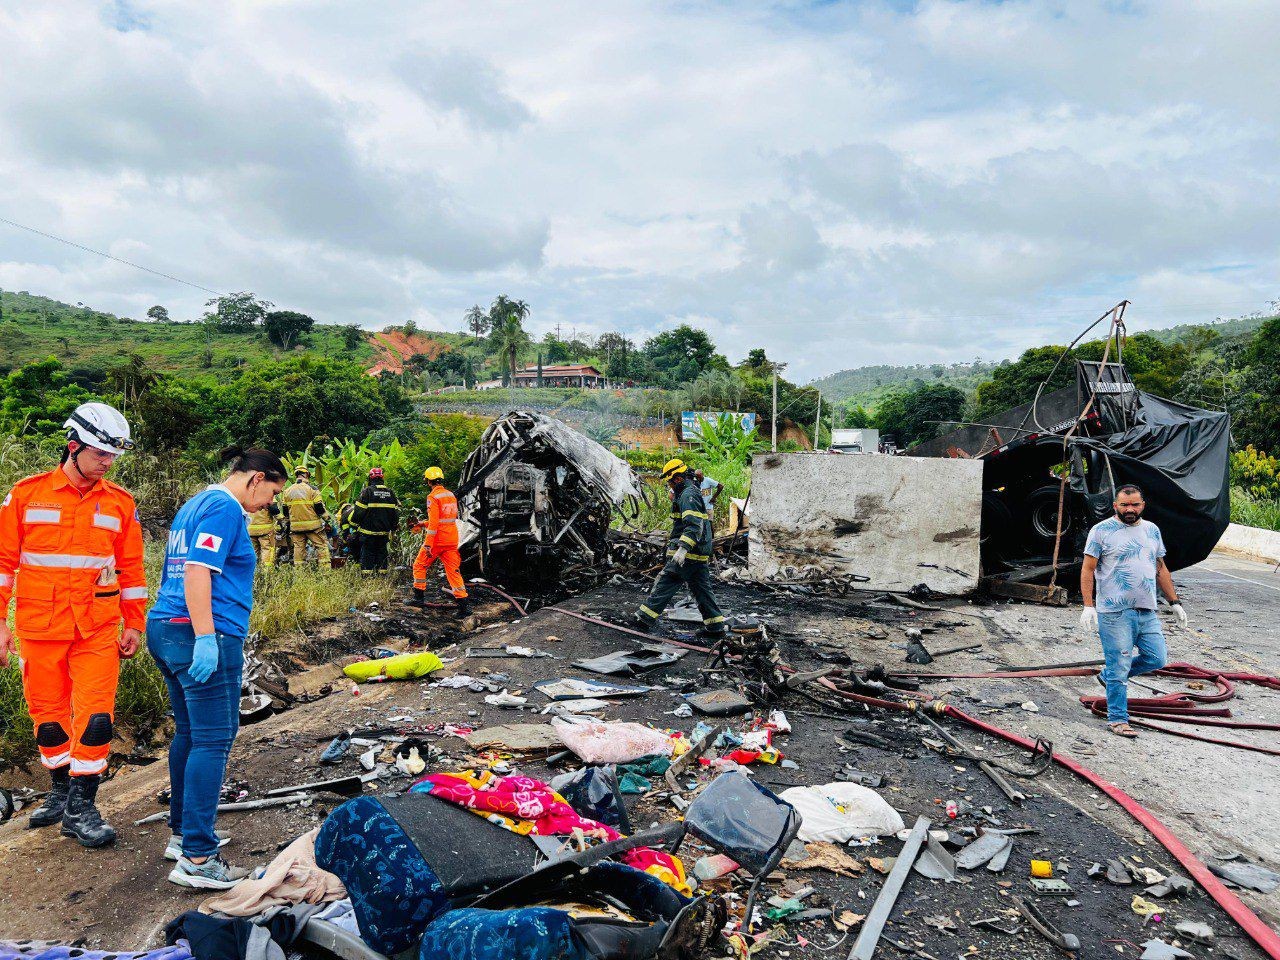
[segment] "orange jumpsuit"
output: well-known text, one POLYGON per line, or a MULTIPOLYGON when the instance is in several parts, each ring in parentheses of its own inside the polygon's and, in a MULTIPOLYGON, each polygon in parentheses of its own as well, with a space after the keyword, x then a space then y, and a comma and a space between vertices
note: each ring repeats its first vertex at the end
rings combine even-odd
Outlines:
POLYGON ((413 566, 414 589, 425 590, 427 571, 437 558, 441 560, 452 595, 457 599, 463 599, 468 596, 460 570, 461 559, 458 549, 458 504, 453 493, 438 484, 428 498, 428 516, 423 544, 418 553, 413 566))
POLYGON ((11 597, 16 598, 16 626, 24 691, 42 761, 49 770, 69 765, 72 776, 105 772, 111 742, 120 657, 117 643, 121 626, 143 630, 148 593, 144 574, 142 533, 133 496, 105 479, 81 495, 60 468, 21 480, 0 504, 0 616, 6 615, 11 597))

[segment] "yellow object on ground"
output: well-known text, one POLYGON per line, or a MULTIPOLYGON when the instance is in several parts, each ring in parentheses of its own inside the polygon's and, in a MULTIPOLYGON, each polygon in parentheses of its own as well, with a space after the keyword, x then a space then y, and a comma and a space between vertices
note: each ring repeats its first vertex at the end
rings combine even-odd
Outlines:
POLYGON ((1050 861, 1040 860, 1031 860, 1030 865, 1031 876, 1037 878, 1051 878, 1053 874, 1053 868, 1050 861))
POLYGON ((378 676, 385 676, 391 679, 412 679, 422 677, 442 668, 443 663, 435 654, 428 652, 402 654, 394 657, 362 661, 344 667, 344 675, 358 681, 367 681, 378 676))

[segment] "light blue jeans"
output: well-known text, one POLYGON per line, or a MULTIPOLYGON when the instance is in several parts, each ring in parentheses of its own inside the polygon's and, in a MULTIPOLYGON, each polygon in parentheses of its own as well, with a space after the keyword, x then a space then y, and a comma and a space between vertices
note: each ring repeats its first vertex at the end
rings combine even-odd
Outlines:
POLYGON ((1098 612, 1100 638, 1104 655, 1105 665, 1102 676, 1105 683, 1108 709, 1108 722, 1125 722, 1129 721, 1127 689, 1128 680, 1132 677, 1150 673, 1164 666, 1167 661, 1166 642, 1157 613, 1153 610, 1128 609, 1116 612, 1098 612))
POLYGON ((183 854, 188 857, 206 857, 216 854, 219 848, 215 830, 217 809, 229 754, 239 726, 239 707, 243 668, 243 638, 218 633, 219 662, 214 674, 204 683, 196 683, 187 672, 193 660, 195 637, 192 625, 154 618, 147 621, 147 645, 167 685, 175 723, 175 733, 168 752, 171 793, 169 824, 172 834, 181 835, 183 854))

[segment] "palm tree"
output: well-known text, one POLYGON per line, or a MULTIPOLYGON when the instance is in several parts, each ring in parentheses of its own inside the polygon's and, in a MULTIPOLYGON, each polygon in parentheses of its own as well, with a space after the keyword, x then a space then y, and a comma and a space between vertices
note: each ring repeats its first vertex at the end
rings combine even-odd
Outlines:
POLYGON ((474 334, 476 340, 490 328, 490 316, 476 304, 472 306, 466 313, 464 317, 465 326, 474 334))
POLYGON ((516 371, 517 354, 527 348, 532 342, 528 332, 523 329, 520 316, 512 311, 493 326, 490 336, 499 353, 507 358, 508 382, 513 385, 516 371))

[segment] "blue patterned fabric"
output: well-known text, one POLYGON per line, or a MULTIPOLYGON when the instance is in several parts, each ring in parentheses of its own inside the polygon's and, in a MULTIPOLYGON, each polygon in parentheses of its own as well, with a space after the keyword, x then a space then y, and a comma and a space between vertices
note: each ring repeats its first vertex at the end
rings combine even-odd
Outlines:
POLYGON ((442 884, 409 836, 375 797, 362 795, 343 804, 329 815, 316 838, 316 864, 339 877, 350 895, 361 936, 371 948, 388 955, 398 954, 415 944, 429 923, 449 906, 442 884))
POLYGON ((1157 588, 1156 577, 1158 560, 1167 554, 1159 527, 1141 518, 1135 525, 1127 525, 1115 516, 1095 525, 1089 533, 1084 553, 1098 559, 1095 577, 1097 609, 1099 613, 1127 610, 1155 610, 1157 606, 1157 588))
POLYGON ((569 915, 563 911, 544 907, 507 910, 489 910, 469 908, 450 911, 431 924, 423 937, 418 960, 588 960, 587 953, 574 936, 569 915))

